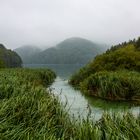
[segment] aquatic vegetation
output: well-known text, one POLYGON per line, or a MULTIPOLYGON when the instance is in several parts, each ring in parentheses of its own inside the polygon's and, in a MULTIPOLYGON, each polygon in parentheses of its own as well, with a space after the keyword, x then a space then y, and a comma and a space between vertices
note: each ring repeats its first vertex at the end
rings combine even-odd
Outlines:
POLYGON ((77 132, 75 136, 75 139, 82 140, 117 140, 115 139, 122 140, 139 140, 140 138, 140 119, 139 117, 135 118, 131 113, 127 113, 123 115, 117 114, 112 115, 112 116, 107 113, 104 113, 102 117, 99 121, 94 122, 88 119, 83 121, 79 124, 78 123, 77 132))
POLYGON ((81 81, 80 88, 83 92, 93 96, 101 97, 101 98, 113 100, 129 100, 140 101, 140 74, 137 72, 129 71, 125 71, 109 72, 105 71, 103 72, 99 72, 94 74, 90 76, 82 82, 81 81))
POLYGON ((101 119, 95 122, 94 119, 90 118, 90 112, 86 119, 77 118, 70 118, 66 109, 65 106, 60 103, 58 98, 48 91, 47 92, 46 87, 54 81, 55 75, 52 71, 45 69, 33 69, 35 70, 27 69, 5 69, 0 71, 0 139, 3 140, 65 140, 106 140, 111 139, 132 140, 139 140, 140 136, 140 117, 134 117, 131 113, 127 113, 123 115, 115 114, 111 115, 107 113, 104 113, 101 119))
POLYGON ((53 94, 49 93, 43 85, 47 86, 53 82, 55 75, 52 71, 45 69, 32 70, 30 69, 5 69, 0 71, 0 126, 0 139, 5 140, 14 140, 21 139, 19 140, 26 139, 24 140, 31 139, 56 139, 62 136, 65 126, 68 122, 63 120, 67 114, 63 109, 57 99, 53 94))

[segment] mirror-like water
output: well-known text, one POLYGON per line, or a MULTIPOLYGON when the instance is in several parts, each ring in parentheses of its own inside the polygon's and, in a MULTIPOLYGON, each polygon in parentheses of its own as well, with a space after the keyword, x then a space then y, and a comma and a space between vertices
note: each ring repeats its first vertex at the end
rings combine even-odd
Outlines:
POLYGON ((70 107, 70 111, 69 111, 71 115, 79 116, 87 116, 89 112, 93 118, 94 117, 95 119, 99 119, 102 114, 104 111, 113 112, 121 112, 128 111, 128 110, 132 112, 136 115, 139 113, 140 107, 135 107, 134 105, 130 104, 127 102, 114 102, 103 100, 96 98, 84 95, 81 92, 74 89, 68 84, 68 80, 70 76, 71 75, 76 71, 82 67, 84 65, 54 65, 56 64, 49 65, 41 64, 43 65, 31 64, 27 64, 29 65, 24 65, 24 67, 39 68, 44 68, 46 67, 51 69, 56 72, 57 76, 56 80, 55 81, 50 88, 53 90, 54 94, 59 96, 63 104, 64 103, 68 102, 68 107, 70 107))

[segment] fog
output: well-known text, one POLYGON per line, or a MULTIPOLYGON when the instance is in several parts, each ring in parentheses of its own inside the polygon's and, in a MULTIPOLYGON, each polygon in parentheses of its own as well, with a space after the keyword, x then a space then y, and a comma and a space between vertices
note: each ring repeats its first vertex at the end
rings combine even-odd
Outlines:
POLYGON ((140 34, 140 7, 140 0, 0 0, 0 43, 2 43, 8 48, 13 49, 27 44, 45 47, 50 47, 63 40, 70 37, 81 37, 100 43, 105 43, 110 45, 119 43, 130 39, 137 38, 140 34))

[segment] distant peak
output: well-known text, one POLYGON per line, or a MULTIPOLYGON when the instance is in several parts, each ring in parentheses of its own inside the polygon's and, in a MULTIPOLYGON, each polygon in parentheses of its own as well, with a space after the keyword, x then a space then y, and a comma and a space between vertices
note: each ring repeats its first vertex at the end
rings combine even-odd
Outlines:
POLYGON ((90 41, 86 39, 81 37, 72 37, 64 40, 65 41, 70 41, 81 40, 85 40, 90 41))
POLYGON ((66 39, 59 43, 57 46, 61 46, 63 44, 69 43, 67 44, 71 43, 75 43, 74 44, 76 43, 77 44, 81 43, 79 44, 84 43, 86 43, 95 44, 95 43, 87 39, 79 37, 73 37, 66 39))
POLYGON ((72 37, 65 40, 75 40, 80 39, 80 40, 85 38, 77 37, 72 37))
POLYGON ((17 50, 21 49, 19 50, 25 49, 23 50, 27 49, 27 50, 31 49, 36 50, 40 50, 40 48, 36 46, 30 45, 26 45, 22 46, 18 48, 14 49, 17 50))

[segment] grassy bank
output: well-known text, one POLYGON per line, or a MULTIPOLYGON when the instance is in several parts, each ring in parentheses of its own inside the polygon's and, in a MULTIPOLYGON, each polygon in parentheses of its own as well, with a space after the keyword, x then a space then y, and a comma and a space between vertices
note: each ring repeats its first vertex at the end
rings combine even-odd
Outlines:
POLYGON ((79 70, 79 71, 74 74, 73 75, 70 79, 70 84, 77 87, 78 86, 80 85, 80 81, 81 82, 87 78, 92 74, 97 73, 95 72, 106 71, 116 71, 124 69, 127 70, 140 72, 140 51, 136 50, 134 45, 132 44, 130 44, 130 45, 119 48, 114 51, 109 51, 101 55, 97 56, 94 60, 89 63, 84 67, 79 70))
POLYGON ((89 77, 82 82, 81 81, 80 87, 83 92, 87 94, 105 99, 114 100, 122 100, 135 101, 140 102, 140 75, 138 72, 126 71, 109 72, 105 71, 107 72, 99 72, 89 76, 89 77))
POLYGON ((92 61, 84 67, 82 68, 70 78, 69 83, 73 86, 77 88, 82 90, 83 92, 92 96, 96 96, 104 99, 115 100, 137 100, 140 104, 140 83, 140 54, 139 47, 140 38, 137 40, 135 40, 127 42, 114 46, 109 50, 102 54, 98 56, 92 61))
POLYGON ((0 140, 13 140, 22 139, 26 140, 51 139, 57 139, 63 137, 64 131, 66 135, 70 130, 69 128, 64 125, 69 124, 66 119, 64 122, 64 118, 66 118, 67 114, 63 109, 60 104, 54 96, 50 93, 46 91, 46 87, 54 81, 55 75, 52 71, 40 69, 41 70, 19 69, 5 69, 0 71, 0 140))
POLYGON ((99 121, 94 121, 88 115, 87 119, 80 119, 70 118, 64 106, 60 104, 59 99, 52 94, 46 91, 46 87, 54 81, 55 75, 52 71, 40 69, 41 70, 21 69, 7 69, 3 70, 0 70, 0 140, 107 140, 109 139, 114 140, 118 139, 123 140, 138 140, 140 137, 140 117, 135 117, 131 114, 127 113, 122 116, 118 114, 110 115, 105 113, 99 121))

